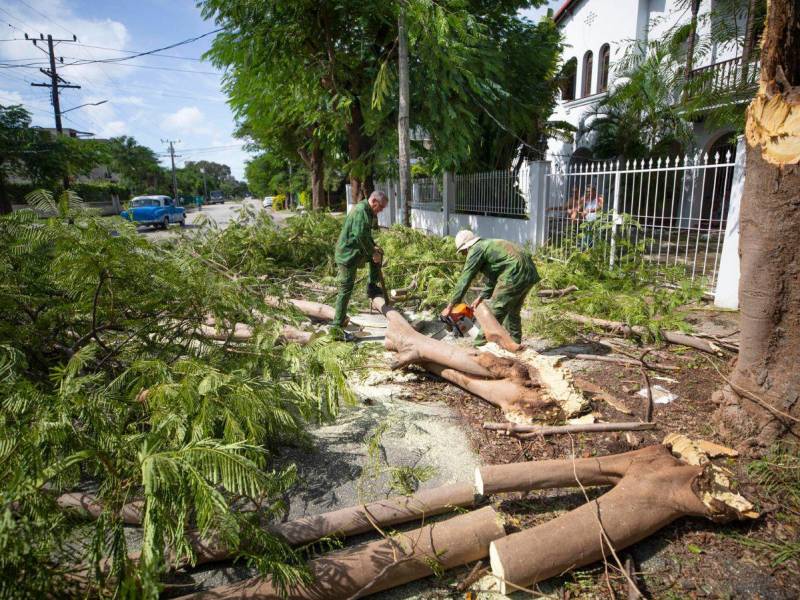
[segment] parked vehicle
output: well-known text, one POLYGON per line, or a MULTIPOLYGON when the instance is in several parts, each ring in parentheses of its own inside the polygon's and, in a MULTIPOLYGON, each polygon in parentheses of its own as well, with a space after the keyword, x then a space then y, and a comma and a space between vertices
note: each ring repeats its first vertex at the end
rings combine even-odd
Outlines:
POLYGON ((121 217, 141 225, 149 225, 166 229, 170 223, 179 223, 181 227, 185 227, 185 208, 176 206, 172 198, 168 196, 153 195, 151 196, 136 196, 130 202, 129 208, 120 213, 121 217))
POLYGON ((265 197, 262 203, 263 208, 266 209, 271 208, 273 205, 273 198, 272 196, 268 196, 266 197, 265 197))
POLYGON ((215 190, 210 192, 209 197, 209 204, 218 204, 216 203, 224 204, 225 200, 223 192, 219 190, 215 190))

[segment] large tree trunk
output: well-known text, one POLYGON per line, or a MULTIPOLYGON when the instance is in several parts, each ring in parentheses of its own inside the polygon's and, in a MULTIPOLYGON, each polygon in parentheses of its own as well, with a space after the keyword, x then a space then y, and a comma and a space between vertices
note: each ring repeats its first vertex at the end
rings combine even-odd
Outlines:
POLYGON ((374 190, 372 171, 372 159, 368 156, 372 149, 374 142, 364 131, 365 124, 361 107, 358 98, 354 98, 351 105, 351 120, 346 126, 346 131, 348 143, 348 152, 350 163, 350 180, 353 203, 366 199, 374 190))
MULTIPOLYGON (((10 214, 13 210, 11 200, 7 194, 7 190, 5 178, 1 171, 0 174, 0 214, 10 214)), ((0 164, 0 170, 3 168, 0 164)))
POLYGON ((682 516, 701 516, 720 522, 757 516, 748 501, 728 490, 729 483, 722 470, 710 464, 689 465, 672 456, 666 446, 651 446, 635 452, 598 458, 517 463, 480 468, 476 474, 478 492, 493 493, 564 487, 615 485, 613 489, 599 498, 538 526, 493 541, 490 548, 491 569, 500 581, 500 593, 508 593, 518 586, 528 586, 565 572, 606 558, 611 563, 611 554, 639 541, 682 516))
POLYGON ((759 444, 768 444, 780 438, 790 438, 796 442, 800 433, 800 288, 798 281, 800 269, 800 117, 800 2, 796 0, 772 0, 769 4, 761 55, 761 74, 759 92, 747 110, 746 133, 747 142, 746 173, 740 219, 740 242, 741 272, 739 290, 741 342, 737 362, 728 385, 714 396, 721 405, 715 417, 723 429, 731 437, 754 437, 759 444))
POLYGON ((327 205, 324 190, 324 168, 323 153, 317 141, 312 148, 310 155, 311 188, 312 194, 312 205, 314 210, 324 209, 327 205))
POLYGON ((684 73, 685 79, 687 82, 691 77, 691 73, 693 69, 694 61, 695 43, 697 27, 697 17, 701 0, 690 0, 691 4, 690 5, 691 14, 689 35, 687 41, 687 48, 686 61, 684 73))
POLYGON ((399 90, 398 131, 399 149, 398 153, 399 163, 399 184, 400 198, 403 205, 403 225, 411 227, 411 180, 410 165, 409 112, 410 101, 409 84, 409 69, 408 40, 406 28, 406 10, 403 4, 400 4, 398 20, 398 56, 399 90))
POLYGON ((496 512, 490 506, 485 508, 403 533, 320 557, 309 563, 309 569, 314 579, 311 583, 288 586, 284 594, 269 578, 258 577, 219 587, 187 597, 197 600, 215 600, 244 598, 271 600, 279 598, 290 600, 342 600, 369 595, 429 576, 435 572, 466 564, 486 557, 491 542, 505 536, 504 529, 496 512))
POLYGON ((386 303, 382 297, 376 297, 372 302, 374 308, 386 316, 388 323, 385 345, 388 350, 397 352, 397 359, 392 368, 399 368, 412 364, 416 364, 500 408, 509 421, 528 422, 535 420, 552 421, 564 417, 564 410, 555 399, 550 397, 549 390, 543 391, 540 383, 544 379, 535 367, 510 358, 464 348, 428 337, 416 331, 405 319, 401 313, 386 303))

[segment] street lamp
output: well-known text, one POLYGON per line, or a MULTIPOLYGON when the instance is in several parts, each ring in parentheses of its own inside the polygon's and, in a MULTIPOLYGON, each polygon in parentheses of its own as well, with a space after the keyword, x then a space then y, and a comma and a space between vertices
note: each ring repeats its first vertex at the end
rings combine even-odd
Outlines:
POLYGON ((92 103, 88 103, 82 104, 64 111, 59 111, 61 115, 86 106, 98 106, 104 104, 108 102, 108 100, 103 100, 98 102, 92 103))

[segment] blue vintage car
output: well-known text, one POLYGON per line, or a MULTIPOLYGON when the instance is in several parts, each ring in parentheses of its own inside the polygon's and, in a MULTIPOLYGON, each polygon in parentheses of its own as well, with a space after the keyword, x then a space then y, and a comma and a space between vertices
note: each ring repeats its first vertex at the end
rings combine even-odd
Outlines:
POLYGON ((170 223, 179 223, 182 227, 185 226, 185 209, 176 205, 171 197, 159 195, 133 197, 128 208, 120 213, 121 217, 141 225, 150 225, 166 229, 170 223))

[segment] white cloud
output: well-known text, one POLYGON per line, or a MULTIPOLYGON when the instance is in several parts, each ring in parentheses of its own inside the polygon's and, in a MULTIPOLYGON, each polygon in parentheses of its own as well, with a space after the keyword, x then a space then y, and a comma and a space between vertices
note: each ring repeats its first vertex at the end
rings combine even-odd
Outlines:
POLYGON ((97 133, 100 138, 109 138, 119 136, 125 134, 128 130, 127 124, 123 121, 119 120, 111 121, 105 123, 102 130, 97 133))
POLYGON ((24 104, 24 101, 20 93, 4 90, 0 90, 0 105, 8 106, 13 105, 24 104))
POLYGON ((180 109, 164 118, 162 122, 162 126, 167 129, 178 132, 192 128, 195 132, 206 128, 200 126, 204 119, 204 116, 201 110, 195 106, 180 107, 180 109))

